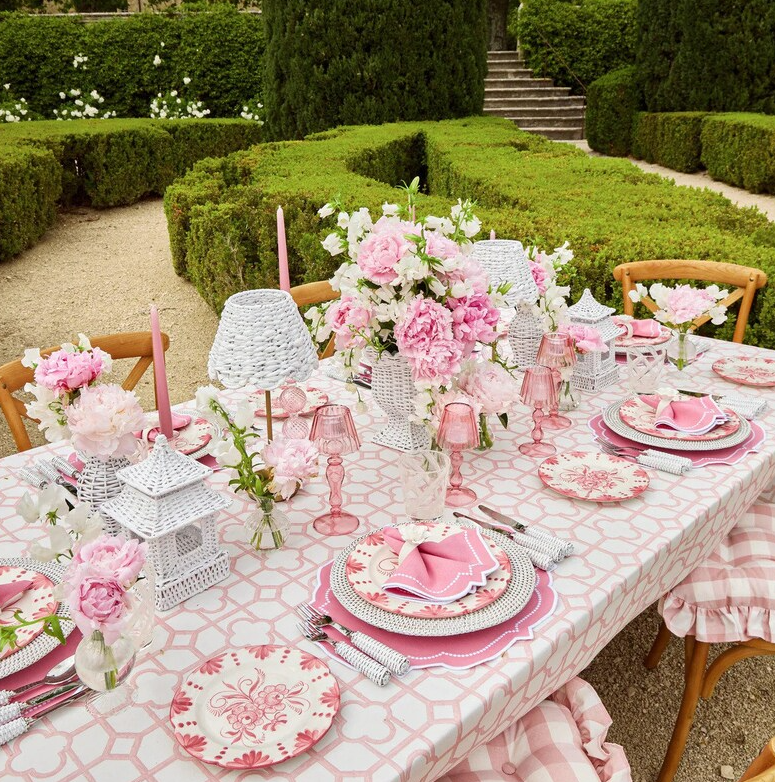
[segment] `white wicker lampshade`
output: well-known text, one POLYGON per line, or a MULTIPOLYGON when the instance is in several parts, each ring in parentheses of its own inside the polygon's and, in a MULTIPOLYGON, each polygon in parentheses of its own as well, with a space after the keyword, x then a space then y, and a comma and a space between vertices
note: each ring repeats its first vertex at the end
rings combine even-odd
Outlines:
POLYGON ((520 241, 502 239, 477 241, 474 245, 472 256, 487 273, 493 288, 504 282, 511 282, 511 287, 505 298, 508 305, 513 306, 519 301, 534 303, 538 298, 539 292, 529 267, 527 255, 520 241))
POLYGON ((295 303, 288 292, 274 289, 257 289, 234 294, 226 301, 208 362, 208 372, 211 379, 218 380, 227 388, 241 388, 247 385, 253 385, 264 390, 273 390, 288 380, 305 381, 318 365, 317 353, 308 331, 295 303))

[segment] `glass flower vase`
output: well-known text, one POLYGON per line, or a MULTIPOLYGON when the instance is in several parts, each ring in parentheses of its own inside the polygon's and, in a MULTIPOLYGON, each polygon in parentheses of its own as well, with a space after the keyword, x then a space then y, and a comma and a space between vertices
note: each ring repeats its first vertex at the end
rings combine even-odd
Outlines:
POLYGON ((691 339, 691 334, 685 331, 673 330, 673 339, 668 343, 667 350, 667 358, 680 372, 697 358, 697 348, 695 342, 691 339))
POLYGON ((87 709, 95 716, 107 716, 118 712, 134 701, 134 691, 125 681, 132 669, 135 659, 135 644, 130 636, 122 634, 112 643, 108 644, 101 631, 95 631, 90 635, 83 638, 77 647, 75 653, 75 669, 81 681, 95 692, 87 702, 87 709))
POLYGON ((580 403, 580 392, 573 385, 570 380, 563 380, 560 385, 558 392, 558 410, 565 412, 574 410, 578 408, 580 403))
POLYGON ((492 430, 487 415, 483 413, 480 413, 479 418, 479 444, 476 448, 477 451, 486 451, 493 447, 494 442, 492 430))
POLYGON ((245 527, 250 545, 257 551, 269 550, 282 548, 288 536, 290 521, 287 515, 277 507, 275 500, 271 497, 261 497, 256 500, 256 509, 252 511, 245 523, 245 527))

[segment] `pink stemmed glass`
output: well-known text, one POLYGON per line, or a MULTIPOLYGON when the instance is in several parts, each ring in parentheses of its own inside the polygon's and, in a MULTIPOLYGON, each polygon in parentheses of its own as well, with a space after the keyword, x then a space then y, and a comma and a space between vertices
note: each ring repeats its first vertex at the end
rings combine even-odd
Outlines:
POLYGON ((477 419, 472 407, 465 403, 456 402, 447 404, 443 411, 437 435, 437 441, 439 446, 449 451, 452 469, 449 488, 446 493, 446 506, 460 507, 472 504, 478 497, 472 489, 462 487, 463 480, 461 475, 462 451, 477 447, 479 443, 479 432, 477 419))
POLYGON ((315 412, 309 437, 315 444, 320 452, 328 456, 326 475, 330 491, 329 499, 330 511, 316 518, 313 523, 314 528, 323 535, 339 535, 351 533, 358 527, 359 521, 357 517, 342 510, 342 485, 345 473, 341 456, 355 452, 360 448, 360 443, 349 408, 343 405, 327 404, 318 408, 315 412))
POLYGON ((288 439, 303 439, 308 437, 309 427, 306 421, 299 416, 306 404, 307 399, 306 392, 296 384, 288 384, 283 389, 279 397, 279 405, 288 416, 282 427, 282 435, 288 439))
MULTIPOLYGON (((552 369, 558 387, 561 382, 561 370, 573 367, 576 363, 576 352, 569 335, 561 333, 545 333, 542 338, 539 348, 536 361, 537 365, 552 369)), ((551 407, 548 414, 542 422, 543 428, 557 430, 566 429, 572 425, 571 419, 566 416, 559 414, 558 409, 559 399, 551 407)))
POLYGON ((519 451, 523 454, 531 456, 550 456, 556 452, 555 447, 548 443, 541 442, 543 436, 542 421, 545 417, 544 408, 551 408, 557 404, 557 385, 554 370, 541 366, 536 366, 526 369, 521 390, 521 398, 523 403, 534 408, 533 416, 534 426, 531 435, 533 439, 533 443, 524 443, 519 446, 519 451))

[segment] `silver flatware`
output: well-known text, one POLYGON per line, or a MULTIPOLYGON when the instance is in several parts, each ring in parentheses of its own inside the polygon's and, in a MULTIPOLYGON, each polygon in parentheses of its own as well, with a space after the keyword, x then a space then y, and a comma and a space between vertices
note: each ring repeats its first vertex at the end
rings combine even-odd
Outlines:
MULTIPOLYGON (((35 488, 42 490, 46 488, 49 484, 49 482, 35 470, 30 468, 20 468, 17 473, 18 476, 28 484, 35 488)), ((71 509, 74 507, 73 503, 66 499, 67 506, 71 509)))
POLYGON ((60 456, 53 456, 50 461, 59 472, 66 476, 77 479, 82 473, 66 459, 60 456))
POLYGON ((385 686, 391 678, 391 672, 385 666, 369 657, 361 651, 348 643, 334 640, 323 629, 306 621, 297 625, 302 634, 310 641, 329 644, 340 657, 373 682, 379 686, 385 686))
POLYGON ((56 688, 50 691, 24 701, 17 701, 0 706, 0 726, 4 725, 24 715, 49 701, 67 693, 80 686, 81 686, 80 680, 56 688))
POLYGON ((479 503, 478 509, 493 519, 500 523, 513 528, 521 532, 525 532, 528 527, 519 521, 485 505, 479 503))
POLYGON ((67 704, 81 697, 91 690, 84 685, 79 685, 69 692, 66 697, 41 709, 38 713, 31 717, 23 716, 18 717, 9 722, 0 725, 0 745, 7 744, 15 738, 22 735, 27 732, 32 725, 38 720, 62 706, 67 704))
POLYGON ((341 624, 328 615, 319 611, 308 603, 302 603, 297 607, 297 611, 303 619, 317 627, 332 626, 345 636, 351 644, 365 653, 370 657, 385 666, 391 673, 400 676, 408 672, 411 664, 406 656, 361 631, 354 631, 341 624))
POLYGON ((28 684, 14 690, 0 690, 0 707, 8 704, 12 698, 16 697, 26 691, 42 686, 49 685, 63 684, 76 679, 74 655, 54 665, 43 678, 34 682, 28 684))
POLYGON ((50 483, 56 483, 64 488, 73 495, 77 495, 76 487, 64 478, 53 464, 49 461, 41 459, 35 462, 36 470, 50 483))

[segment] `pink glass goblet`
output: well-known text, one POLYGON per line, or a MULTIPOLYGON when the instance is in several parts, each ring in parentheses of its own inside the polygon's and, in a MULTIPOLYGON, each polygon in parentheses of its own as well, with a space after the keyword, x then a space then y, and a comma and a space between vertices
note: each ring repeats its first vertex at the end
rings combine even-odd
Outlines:
MULTIPOLYGON (((559 388, 562 381, 561 370, 572 368, 576 362, 575 350, 569 335, 561 333, 545 333, 542 338, 537 356, 537 365, 553 369, 556 383, 559 388)), ((555 430, 560 430, 568 428, 572 425, 571 419, 566 416, 559 414, 558 409, 559 399, 551 407, 548 415, 544 416, 542 423, 543 428, 555 430)))
POLYGON ((523 403, 534 408, 533 415, 534 428, 531 433, 533 442, 520 444, 519 450, 522 454, 530 456, 550 456, 556 452, 555 447, 548 443, 542 442, 543 433, 542 422, 545 416, 544 408, 550 408, 557 403, 557 385, 552 369, 541 366, 527 368, 523 381, 521 392, 521 396, 523 403))
POLYGON ((470 505, 478 499, 474 490, 462 486, 461 464, 463 459, 461 451, 477 447, 479 443, 479 432, 478 423, 473 409, 468 403, 448 403, 443 411, 437 435, 437 443, 444 449, 450 451, 451 469, 450 484, 446 494, 446 506, 459 507, 470 505))
POLYGON ((355 452, 360 448, 360 443, 349 408, 343 405, 330 404, 319 407, 315 412, 309 438, 317 446, 319 451, 328 456, 326 475, 330 492, 329 497, 330 511, 314 519, 313 526, 322 535, 340 535, 352 533, 358 526, 360 520, 354 515, 342 510, 342 486, 345 473, 342 456, 355 452))
POLYGON ((284 387, 279 397, 279 405, 288 416, 282 427, 282 434, 287 439, 304 439, 308 437, 309 427, 306 421, 299 415, 306 405, 307 397, 305 391, 297 385, 291 384, 284 387))

